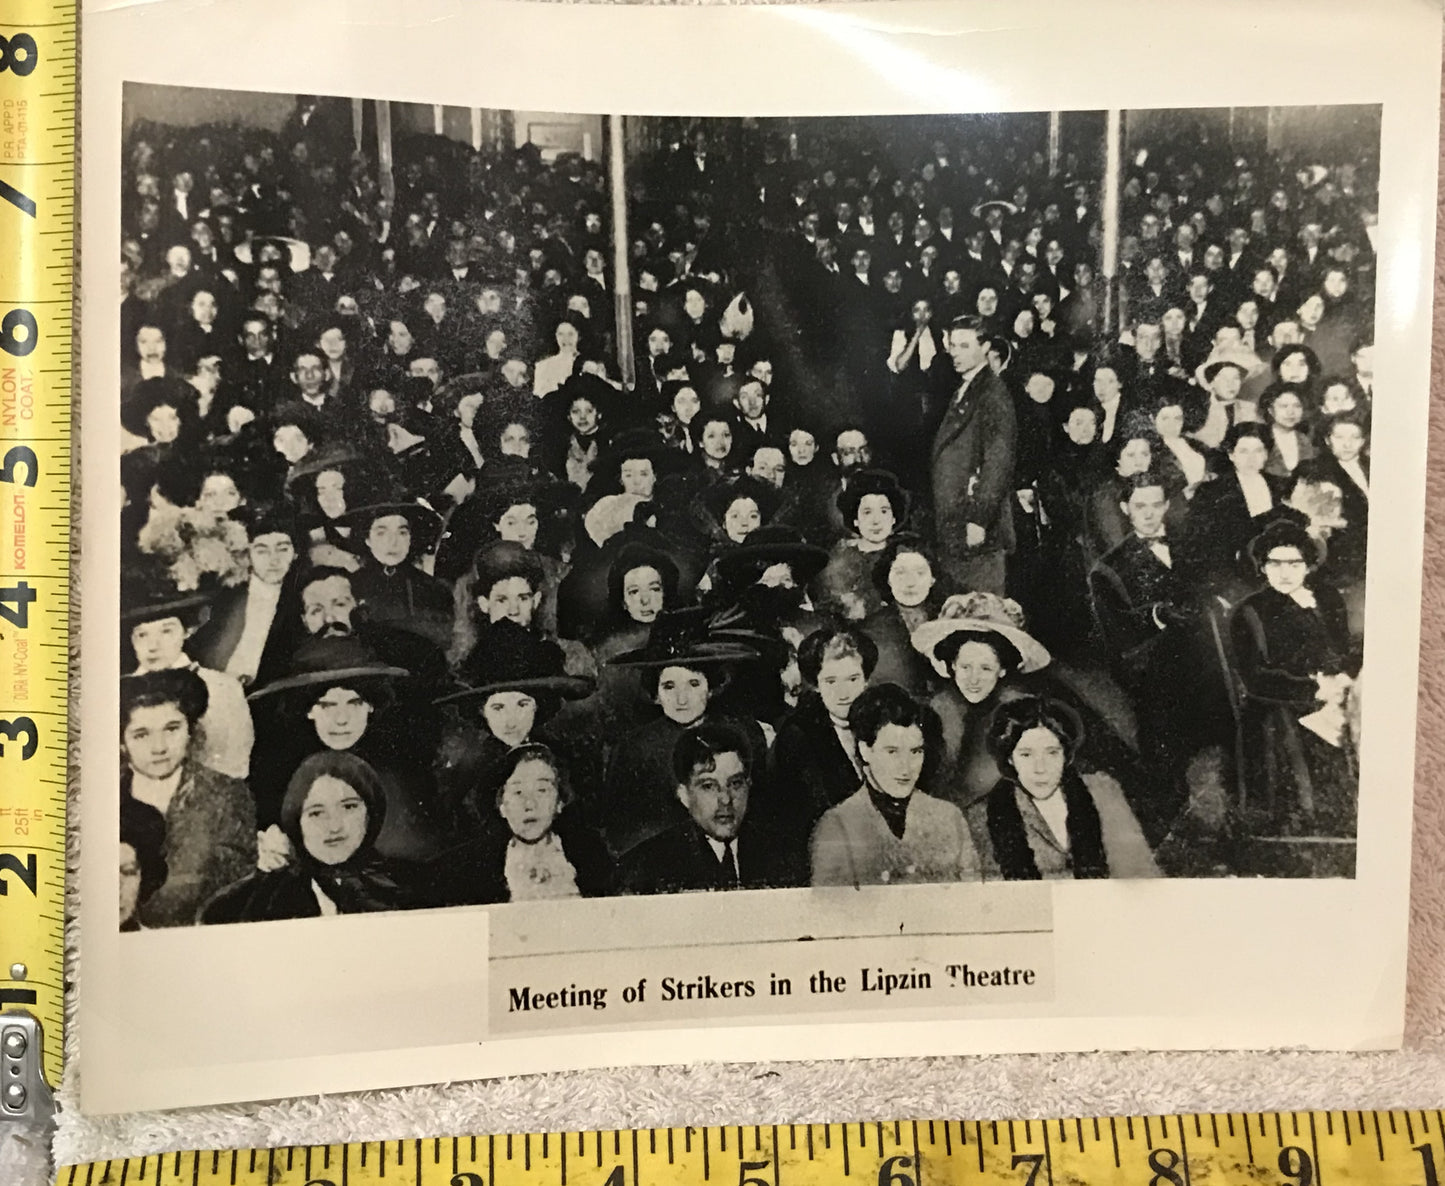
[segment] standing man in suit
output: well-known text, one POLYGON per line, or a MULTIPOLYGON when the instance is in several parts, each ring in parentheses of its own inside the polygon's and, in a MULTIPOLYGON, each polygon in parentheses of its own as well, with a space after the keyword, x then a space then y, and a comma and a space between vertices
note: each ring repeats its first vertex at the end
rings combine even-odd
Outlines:
POLYGON ((800 853, 780 836, 747 820, 755 757, 745 734, 732 723, 701 722, 686 729, 674 744, 672 761, 677 795, 689 818, 633 848, 621 859, 620 880, 625 892, 639 894, 766 888, 805 885, 807 880, 800 853))
POLYGON ((932 490, 936 533, 942 566, 958 589, 1005 593, 1005 555, 1014 548, 1014 534, 1009 498, 1012 491, 1017 432, 1014 404, 1006 385, 989 369, 985 332, 979 317, 956 318, 948 330, 947 347, 959 384, 942 420, 932 446, 932 490))

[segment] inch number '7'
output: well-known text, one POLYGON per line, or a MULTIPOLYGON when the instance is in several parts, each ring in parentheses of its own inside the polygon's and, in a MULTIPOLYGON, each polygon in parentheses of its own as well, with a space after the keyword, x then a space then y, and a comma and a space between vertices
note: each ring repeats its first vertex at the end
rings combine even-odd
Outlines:
POLYGON ((0 178, 0 197, 17 207, 21 212, 32 218, 37 217, 37 206, 35 200, 17 189, 4 180, 0 178))

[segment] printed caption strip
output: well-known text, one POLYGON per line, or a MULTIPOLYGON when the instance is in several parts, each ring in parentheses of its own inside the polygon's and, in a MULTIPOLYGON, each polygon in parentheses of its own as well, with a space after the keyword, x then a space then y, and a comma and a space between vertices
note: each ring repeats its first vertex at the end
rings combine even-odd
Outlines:
POLYGON ((1018 1121, 921 1121, 661 1129, 447 1138, 260 1150, 187 1152, 63 1167, 56 1186, 381 1186, 776 1186, 1169 1186, 1339 1186, 1377 1182, 1383 1186, 1440 1186, 1440 1167, 1445 1164, 1445 1120, 1440 1111, 1229 1114, 1018 1121))
MULTIPOLYGON (((67 754, 73 263, 75 176, 76 12, 74 2, 6 0, 0 8, 0 1011, 23 1010, 38 1018, 46 1035, 43 1072, 50 1085, 59 1084, 62 1064, 64 892, 67 754)), ((11 1111, 12 1099, 5 1095, 0 1117, 11 1111)))

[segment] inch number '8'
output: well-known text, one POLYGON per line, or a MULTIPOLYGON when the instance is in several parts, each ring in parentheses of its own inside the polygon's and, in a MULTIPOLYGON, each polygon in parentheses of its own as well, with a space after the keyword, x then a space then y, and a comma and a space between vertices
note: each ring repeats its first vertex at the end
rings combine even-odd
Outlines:
MULTIPOLYGON (((8 36, 0 36, 0 74, 8 72, 18 77, 26 77, 33 73, 39 62, 39 48, 33 36, 27 32, 19 32, 8 36)), ((31 218, 36 217, 37 208, 34 200, 0 178, 0 197, 9 202, 31 218)), ((5 325, 6 338, 10 333, 9 316, 5 325)))
POLYGON ((38 64, 39 56, 37 43, 29 33, 21 32, 8 37, 0 36, 0 73, 11 72, 17 76, 24 77, 32 73, 38 64))

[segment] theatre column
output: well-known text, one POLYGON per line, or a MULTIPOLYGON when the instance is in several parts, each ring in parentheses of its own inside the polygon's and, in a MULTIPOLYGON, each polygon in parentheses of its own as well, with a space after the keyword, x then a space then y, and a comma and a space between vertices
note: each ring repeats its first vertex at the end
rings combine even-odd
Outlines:
POLYGON ((393 167, 391 110, 389 100, 376 100, 378 152, 378 183, 383 197, 389 202, 395 202, 395 188, 393 167))
POLYGON ((1059 172, 1061 152, 1061 135, 1062 113, 1056 110, 1049 113, 1047 152, 1048 170, 1050 178, 1056 178, 1059 172))
POLYGON ((621 379, 625 387, 631 389, 635 380, 633 349, 633 326, 629 258, 629 238, 627 220, 627 203, 628 197, 625 134, 625 116, 608 115, 608 150, 610 170, 611 218, 613 245, 613 275, 615 310, 616 346, 621 379))
POLYGON ((1111 336, 1117 332, 1120 313, 1120 295, 1117 290, 1118 256, 1123 158, 1123 113, 1119 108, 1107 111, 1104 176, 1101 214, 1102 228, 1101 270, 1104 280, 1104 332, 1111 336))
POLYGON ((363 148, 363 142, 365 115, 365 99, 355 98, 351 100, 352 118, 353 144, 354 150, 359 153, 363 148))

